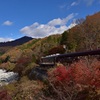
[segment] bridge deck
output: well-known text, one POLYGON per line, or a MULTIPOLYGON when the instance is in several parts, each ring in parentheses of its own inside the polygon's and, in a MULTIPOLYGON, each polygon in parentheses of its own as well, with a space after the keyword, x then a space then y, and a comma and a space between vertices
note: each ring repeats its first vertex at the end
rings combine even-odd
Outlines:
POLYGON ((56 64, 52 63, 40 63, 39 65, 42 67, 47 67, 48 65, 48 67, 52 66, 52 67, 56 64))
POLYGON ((97 55, 95 56, 99 55, 100 58, 100 49, 98 50, 87 51, 81 52, 77 52, 65 54, 63 54, 51 56, 42 57, 41 59, 40 66, 46 67, 47 66, 53 66, 56 64, 54 63, 61 62, 62 64, 62 62, 66 63, 64 62, 68 63, 66 62, 71 62, 75 60, 76 61, 78 57, 90 56, 94 56, 97 55))

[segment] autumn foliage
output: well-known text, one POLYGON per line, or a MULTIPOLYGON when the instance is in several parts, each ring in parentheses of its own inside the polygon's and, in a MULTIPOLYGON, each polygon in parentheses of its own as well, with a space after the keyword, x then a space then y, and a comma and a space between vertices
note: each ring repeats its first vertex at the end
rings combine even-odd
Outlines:
POLYGON ((22 56, 24 57, 20 57, 18 60, 16 65, 14 69, 13 68, 14 72, 20 73, 19 74, 21 77, 23 70, 25 70, 25 69, 31 61, 31 56, 30 58, 25 56, 26 57, 22 56))
MULTIPOLYGON (((57 100, 66 100, 62 97, 65 97, 66 99, 67 100, 73 100, 73 97, 76 100, 82 100, 84 96, 85 99, 84 100, 87 98, 89 98, 89 100, 91 100, 90 91, 92 91, 93 95, 92 95, 93 97, 91 98, 96 98, 98 96, 97 90, 100 90, 100 62, 96 60, 94 61, 96 62, 90 63, 92 64, 86 62, 85 60, 80 60, 80 61, 70 65, 71 66, 67 67, 63 65, 58 66, 55 68, 48 71, 49 79, 48 79, 50 87, 49 90, 52 89, 52 91, 54 90, 55 95, 58 96, 57 100), (59 96, 59 94, 62 94, 62 96, 59 96), (80 97, 80 99, 77 98, 80 97), (85 94, 86 92, 86 96, 85 94), (95 94, 96 92, 97 94, 95 94), (81 96, 82 94, 82 98, 81 96), (92 90, 93 89, 95 90, 92 90)), ((98 98, 97 100, 99 100, 98 98)))
POLYGON ((6 90, 2 90, 4 91, 0 91, 0 100, 11 100, 11 98, 8 94, 6 90))
POLYGON ((66 66, 59 66, 53 70, 54 71, 49 72, 49 76, 53 78, 52 79, 54 83, 59 82, 63 82, 67 81, 68 82, 72 81, 76 83, 77 84, 85 85, 94 86, 97 88, 100 88, 100 65, 98 62, 97 64, 99 65, 92 66, 92 64, 89 68, 86 63, 83 62, 85 61, 80 61, 71 65, 70 66, 69 68, 66 68, 66 66))
POLYGON ((78 25, 77 25, 74 27, 64 32, 63 31, 62 37, 60 43, 60 44, 64 45, 62 44, 66 45, 67 49, 67 51, 71 52, 76 51, 81 51, 92 50, 99 49, 100 47, 100 18, 99 20, 100 16, 100 12, 99 12, 95 14, 90 16, 87 16, 85 20, 81 19, 79 19, 76 21, 78 25))
POLYGON ((51 48, 48 52, 49 56, 50 54, 54 54, 58 53, 63 54, 65 52, 65 48, 64 50, 63 45, 62 45, 55 47, 51 48))

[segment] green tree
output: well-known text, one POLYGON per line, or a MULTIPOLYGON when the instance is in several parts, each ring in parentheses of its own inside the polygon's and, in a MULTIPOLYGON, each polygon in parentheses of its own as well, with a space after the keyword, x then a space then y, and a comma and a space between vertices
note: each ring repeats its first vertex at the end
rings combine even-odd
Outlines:
POLYGON ((66 31, 64 31, 62 35, 62 37, 60 43, 62 45, 66 45, 67 44, 68 36, 68 32, 66 31))

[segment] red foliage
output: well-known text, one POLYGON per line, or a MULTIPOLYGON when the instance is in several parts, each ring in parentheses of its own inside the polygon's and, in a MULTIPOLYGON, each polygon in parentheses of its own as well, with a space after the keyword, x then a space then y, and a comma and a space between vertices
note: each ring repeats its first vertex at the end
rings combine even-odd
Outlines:
POLYGON ((71 81, 77 84, 83 85, 90 86, 98 88, 100 88, 100 69, 99 67, 95 67, 99 65, 95 65, 93 68, 91 64, 91 67, 88 67, 87 64, 82 61, 79 61, 79 62, 72 64, 67 70, 65 66, 59 66, 56 68, 51 72, 49 72, 49 77, 51 77, 50 80, 52 80, 53 83, 63 82, 68 83, 72 82, 71 81))
POLYGON ((56 85, 60 83, 67 84, 68 83, 69 85, 69 81, 70 83, 73 79, 74 81, 74 74, 71 72, 73 72, 73 68, 66 69, 66 67, 64 66, 58 66, 57 68, 52 71, 51 71, 48 73, 49 77, 49 81, 53 83, 53 84, 57 84, 56 85))
POLYGON ((92 80, 91 81, 91 85, 97 87, 99 87, 100 89, 100 69, 98 69, 94 71, 94 76, 92 80))
POLYGON ((75 75, 74 73, 75 78, 75 82, 79 84, 87 85, 91 83, 90 82, 92 78, 92 74, 90 70, 84 63, 80 62, 79 62, 75 64, 74 65, 74 69, 75 75))
POLYGON ((54 74, 56 75, 56 79, 57 79, 57 81, 63 81, 63 80, 66 80, 66 79, 69 80, 69 78, 67 77, 68 76, 68 71, 66 70, 66 67, 63 66, 60 66, 58 67, 54 70, 54 74), (67 78, 68 78, 68 79, 67 78))
POLYGON ((17 64, 25 64, 29 63, 30 59, 27 57, 20 57, 17 62, 17 64))
POLYGON ((0 100, 11 100, 11 99, 6 90, 2 90, 4 91, 0 91, 0 100))
POLYGON ((97 61, 92 64, 88 66, 87 65, 84 61, 81 61, 75 64, 74 65, 74 69, 75 75, 74 73, 75 78, 75 82, 79 84, 91 86, 93 86, 97 88, 100 88, 100 71, 99 66, 100 68, 100 62, 98 61, 97 61))

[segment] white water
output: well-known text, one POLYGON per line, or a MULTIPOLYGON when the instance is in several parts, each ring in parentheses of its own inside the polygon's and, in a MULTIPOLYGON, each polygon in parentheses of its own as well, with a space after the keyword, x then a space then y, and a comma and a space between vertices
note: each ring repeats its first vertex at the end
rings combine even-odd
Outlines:
POLYGON ((6 72, 6 70, 0 69, 0 86, 7 84, 9 84, 9 83, 14 81, 18 79, 18 73, 10 72, 6 72))

